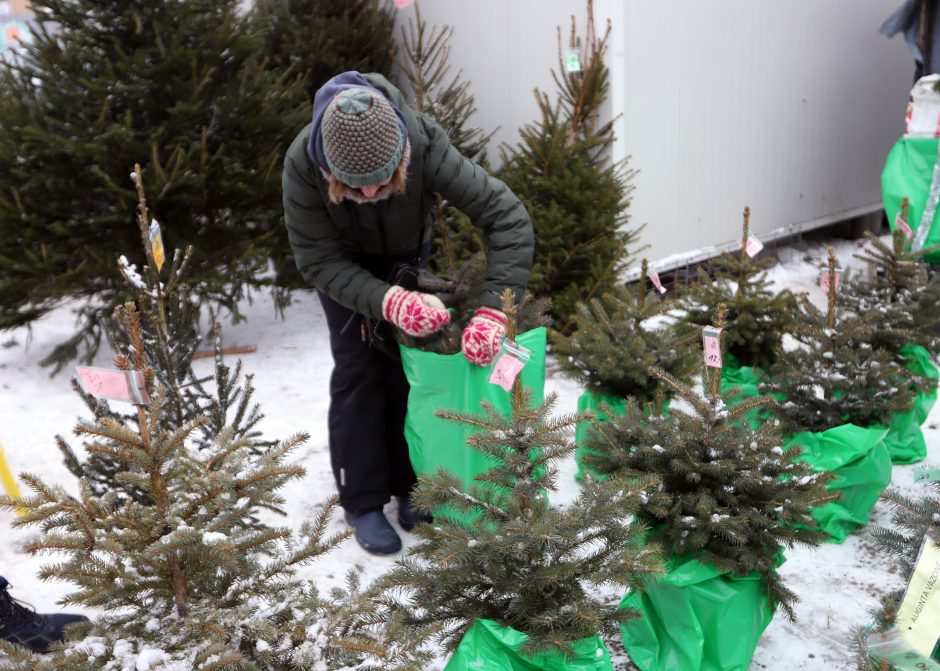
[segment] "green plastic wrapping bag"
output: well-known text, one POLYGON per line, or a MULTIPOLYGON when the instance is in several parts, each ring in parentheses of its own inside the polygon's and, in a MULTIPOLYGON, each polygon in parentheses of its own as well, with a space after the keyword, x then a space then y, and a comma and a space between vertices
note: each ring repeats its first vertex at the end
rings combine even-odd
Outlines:
MULTIPOLYGON (((626 407, 626 401, 622 397, 586 391, 578 399, 578 412, 590 411, 594 414, 598 422, 603 422, 611 418, 606 414, 600 411, 600 406, 605 405, 619 415, 624 414, 626 407)), ((577 446, 575 456, 578 469, 575 477, 578 482, 582 481, 587 470, 583 462, 585 454, 590 451, 586 446, 587 441, 593 431, 592 425, 588 422, 581 422, 576 425, 575 434, 575 442, 577 446)), ((599 477, 597 473, 592 475, 599 477)))
MULTIPOLYGON (((467 446, 467 439, 474 430, 469 426, 444 420, 434 415, 437 410, 450 410, 473 413, 481 412, 480 403, 486 401, 499 410, 508 414, 510 410, 510 395, 502 387, 488 382, 490 368, 471 364, 461 353, 442 355, 401 346, 403 368, 410 385, 404 431, 413 468, 418 475, 430 475, 442 467, 460 478, 466 487, 474 483, 474 476, 492 467, 487 456, 467 446)), ((531 351, 531 356, 521 372, 522 383, 532 390, 532 403, 541 403, 544 397, 545 373, 546 328, 540 327, 520 335, 515 342, 531 351)))
POLYGON ((520 653, 519 648, 527 638, 526 634, 488 619, 477 619, 466 633, 443 671, 614 671, 608 651, 598 635, 576 642, 572 645, 573 654, 566 658, 559 652, 530 657, 520 653))
POLYGON ((824 504, 811 512, 812 517, 829 537, 829 541, 842 543, 850 532, 868 523, 870 513, 881 493, 890 482, 892 466, 890 456, 884 442, 884 437, 887 431, 884 427, 876 426, 865 428, 850 424, 845 424, 820 432, 804 432, 797 434, 787 441, 785 449, 797 444, 803 448, 801 456, 816 472, 830 471, 835 473, 835 479, 829 483, 827 490, 839 490, 842 494, 842 499, 824 504))
MULTIPOLYGON (((937 400, 937 389, 935 387, 929 391, 918 394, 910 411, 894 416, 884 440, 893 464, 913 464, 926 458, 926 445, 921 427, 937 400)), ((901 348, 900 353, 907 360, 906 367, 914 373, 935 380, 940 379, 940 371, 934 363, 930 352, 921 345, 909 344, 901 348)))
MULTIPOLYGON (((733 406, 746 400, 760 395, 759 384, 760 378, 755 368, 748 366, 726 366, 722 371, 720 390, 722 394, 733 388, 738 388, 738 393, 729 400, 729 405, 733 406)), ((768 412, 763 408, 753 408, 744 415, 753 429, 762 423, 761 414, 768 412)))
MULTIPOLYGON (((908 225, 916 232, 927 201, 937 158, 938 138, 902 137, 895 144, 889 152, 882 174, 883 201, 887 219, 892 231, 904 197, 909 198, 908 215, 908 225)), ((940 244, 940 226, 937 222, 940 211, 939 206, 934 215, 929 233, 924 243, 925 248, 940 244)), ((940 263, 940 251, 934 251, 924 256, 929 263, 940 263)))
POLYGON ((631 660, 642 671, 747 671, 761 635, 773 617, 775 609, 766 593, 761 574, 756 572, 740 577, 694 559, 670 560, 666 575, 648 585, 645 592, 628 594, 621 602, 621 607, 630 607, 640 611, 641 616, 622 625, 622 640, 631 660))

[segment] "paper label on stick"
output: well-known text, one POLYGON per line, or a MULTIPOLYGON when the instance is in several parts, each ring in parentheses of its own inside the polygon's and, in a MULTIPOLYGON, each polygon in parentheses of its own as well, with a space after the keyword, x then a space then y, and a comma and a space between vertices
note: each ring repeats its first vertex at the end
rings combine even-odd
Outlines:
POLYGON ((511 391, 516 378, 524 366, 522 362, 513 357, 504 355, 499 357, 495 363, 489 379, 490 383, 499 385, 507 391, 511 391))
POLYGON ((581 72, 582 69, 580 59, 580 55, 576 49, 569 49, 567 53, 565 63, 567 72, 572 73, 581 72))
POLYGON ((901 231, 909 241, 914 233, 906 221, 902 218, 899 212, 895 221, 895 228, 901 231))
POLYGON ((492 384, 497 384, 507 391, 511 391, 516 379, 531 356, 531 351, 505 338, 500 346, 500 350, 492 365, 491 373, 488 380, 492 384))
POLYGON ((154 219, 151 223, 149 229, 149 234, 151 249, 158 273, 161 270, 165 260, 165 255, 160 226, 158 222, 154 219))
MULTIPOLYGON (((820 289, 826 293, 830 292, 829 291, 830 279, 829 270, 822 270, 820 276, 820 289)), ((836 268, 834 274, 833 281, 835 290, 838 292, 841 274, 841 269, 836 268)))
POLYGON ((720 334, 722 329, 709 326, 704 328, 702 332, 704 349, 705 362, 707 366, 712 367, 721 368, 723 364, 720 346, 720 334))
POLYGON ((749 234, 745 246, 745 250, 749 257, 753 258, 755 256, 765 247, 755 236, 749 234))
POLYGON ((648 273, 648 277, 656 289, 662 294, 666 293, 666 288, 662 285, 661 280, 658 274, 655 270, 650 269, 648 273))
POLYGON ((929 658, 935 648, 940 630, 940 550, 937 546, 940 530, 930 529, 925 536, 913 574, 897 613, 896 622, 897 628, 912 649, 925 657, 929 658))
POLYGON ((137 370, 118 370, 90 367, 76 367, 76 372, 84 390, 97 398, 131 403, 137 405, 149 404, 149 397, 146 390, 142 372, 137 370))

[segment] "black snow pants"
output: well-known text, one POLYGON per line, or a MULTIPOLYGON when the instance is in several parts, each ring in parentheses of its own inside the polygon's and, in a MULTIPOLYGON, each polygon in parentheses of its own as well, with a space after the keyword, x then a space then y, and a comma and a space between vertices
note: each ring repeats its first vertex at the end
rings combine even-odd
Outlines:
MULTIPOLYGON (((401 362, 369 347, 362 334, 363 317, 317 291, 326 316, 334 365, 330 382, 331 401, 328 416, 329 444, 332 469, 340 496, 340 503, 344 509, 359 512, 380 508, 394 496, 407 496, 417 482, 404 436, 404 425, 409 387, 401 362)), ((361 263, 376 277, 387 278, 392 267, 405 259, 388 258, 361 263)))

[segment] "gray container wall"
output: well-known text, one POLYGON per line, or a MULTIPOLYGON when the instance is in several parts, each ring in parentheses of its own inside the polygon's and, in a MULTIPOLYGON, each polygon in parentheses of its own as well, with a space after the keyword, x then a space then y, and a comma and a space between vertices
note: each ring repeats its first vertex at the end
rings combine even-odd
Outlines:
MULTIPOLYGON (((609 114, 618 118, 615 158, 631 157, 631 165, 639 170, 632 209, 633 223, 647 223, 642 239, 652 247, 646 254, 663 269, 706 257, 738 244, 742 207, 751 206, 753 233, 766 240, 880 209, 880 175, 888 150, 902 133, 905 109, 913 75, 913 61, 900 35, 888 41, 876 31, 899 0, 595 0, 595 22, 599 33, 610 18, 614 30, 608 58, 612 84, 609 114)), ((421 12, 428 23, 454 26, 452 65, 470 79, 479 110, 474 123, 487 130, 500 126, 494 142, 517 142, 519 126, 537 117, 532 88, 554 92, 550 69, 558 67, 556 26, 567 36, 573 14, 583 35, 585 2, 570 0, 421 0, 421 12)), ((397 14, 401 22, 414 14, 408 7, 397 14)))

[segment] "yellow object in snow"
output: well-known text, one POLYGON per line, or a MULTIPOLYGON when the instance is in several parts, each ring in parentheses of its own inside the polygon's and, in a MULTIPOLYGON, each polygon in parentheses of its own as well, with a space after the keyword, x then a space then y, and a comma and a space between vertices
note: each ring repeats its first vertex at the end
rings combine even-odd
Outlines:
MULTIPOLYGON (((2 443, 0 443, 0 484, 8 497, 12 499, 20 498, 21 494, 15 479, 12 474, 5 458, 2 443)), ((24 514, 23 509, 17 509, 20 515, 24 514)))

